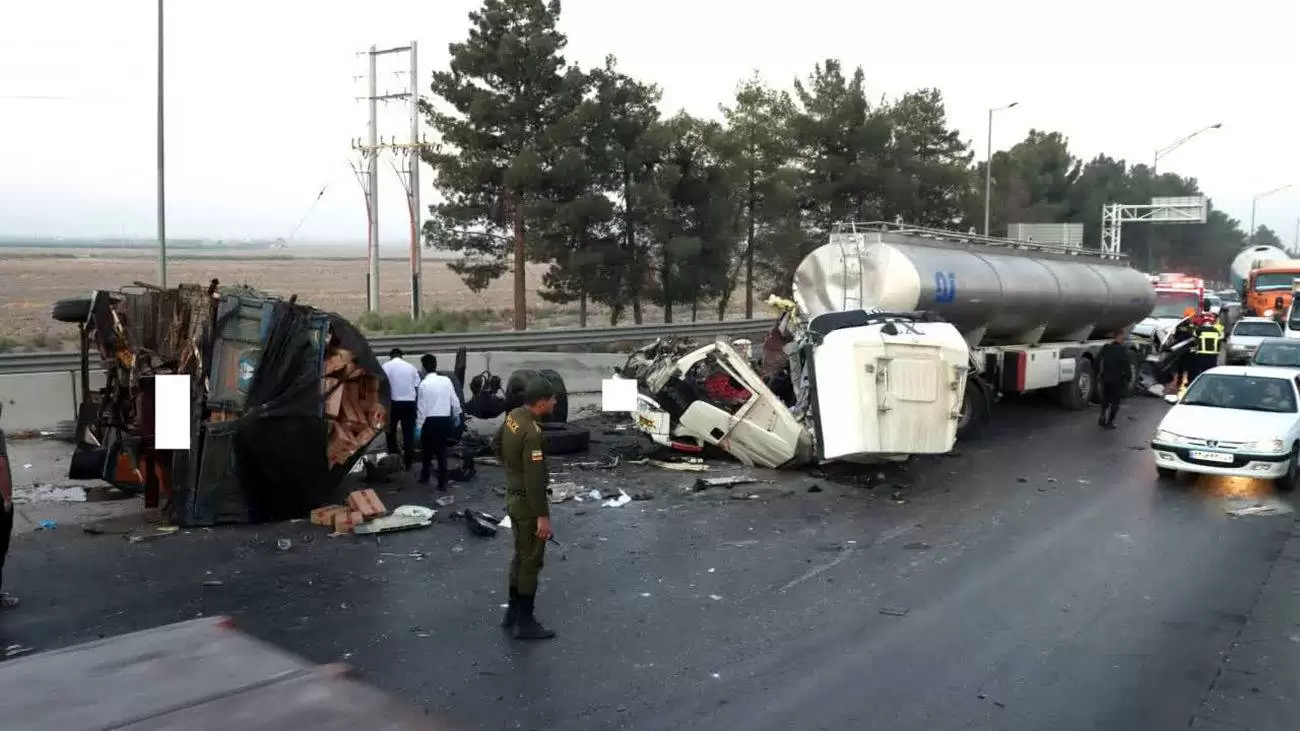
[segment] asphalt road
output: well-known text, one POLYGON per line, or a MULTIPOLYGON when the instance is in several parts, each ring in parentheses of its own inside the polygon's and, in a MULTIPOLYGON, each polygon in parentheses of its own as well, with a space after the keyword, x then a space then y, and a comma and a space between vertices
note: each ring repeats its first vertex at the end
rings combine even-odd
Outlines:
MULTIPOLYGON (((772 484, 690 492, 695 476, 639 467, 573 473, 585 487, 653 491, 655 499, 618 508, 568 503, 555 508, 555 524, 567 557, 550 552, 538 612, 561 636, 552 643, 522 644, 496 629, 509 539, 477 539, 444 515, 431 529, 372 540, 328 537, 304 523, 195 531, 143 543, 61 527, 16 538, 5 586, 25 597, 23 608, 0 618, 0 641, 46 649, 197 616, 229 613, 247 630, 319 662, 347 660, 374 684, 472 729, 999 729, 1166 729, 1186 727, 1203 709, 1292 531, 1295 515, 1232 518, 1225 511, 1227 492, 1256 488, 1215 482, 1158 487, 1144 444, 1166 406, 1148 398, 1127 402, 1118 433, 1097 430, 1094 413, 1070 414, 1036 403, 1003 404, 992 435, 951 455, 889 471, 870 488, 833 482, 821 476, 760 474, 772 484), (295 541, 289 551, 276 550, 280 536, 295 541)), ((491 468, 458 492, 460 504, 500 505, 491 468)), ((428 496, 410 486, 387 501, 428 503, 428 496)), ((736 467, 714 468, 710 475, 743 473, 736 467)))

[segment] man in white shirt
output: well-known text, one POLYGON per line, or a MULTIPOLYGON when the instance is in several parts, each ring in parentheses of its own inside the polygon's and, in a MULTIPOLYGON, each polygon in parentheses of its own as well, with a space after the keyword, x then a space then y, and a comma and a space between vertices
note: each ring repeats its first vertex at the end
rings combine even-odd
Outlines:
POLYGON ((431 463, 433 459, 437 460, 438 491, 447 491, 447 444, 461 417, 461 405, 453 380, 436 372, 437 364, 435 356, 426 354, 420 359, 426 374, 418 386, 417 399, 417 418, 421 426, 421 436, 422 468, 419 483, 427 485, 430 479, 431 463))
POLYGON ((408 470, 412 466, 414 458, 417 390, 420 382, 420 376, 417 368, 403 360, 403 352, 398 348, 393 348, 390 354, 390 360, 383 365, 383 370, 390 385, 390 405, 386 436, 389 453, 402 455, 404 464, 408 470), (399 425, 401 430, 400 452, 397 438, 399 425))

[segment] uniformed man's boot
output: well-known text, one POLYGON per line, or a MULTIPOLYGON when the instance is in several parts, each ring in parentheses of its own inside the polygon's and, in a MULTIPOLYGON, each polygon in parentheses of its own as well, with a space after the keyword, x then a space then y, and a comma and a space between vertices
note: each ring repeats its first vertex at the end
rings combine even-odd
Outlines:
POLYGON ((536 619, 534 614, 535 596, 520 595, 519 600, 520 609, 516 625, 515 638, 520 639, 533 640, 550 639, 555 637, 556 633, 540 624, 536 619))
POLYGON ((513 629, 517 623, 519 612, 519 595, 517 589, 513 586, 509 588, 509 598, 507 608, 499 627, 505 629, 513 629))

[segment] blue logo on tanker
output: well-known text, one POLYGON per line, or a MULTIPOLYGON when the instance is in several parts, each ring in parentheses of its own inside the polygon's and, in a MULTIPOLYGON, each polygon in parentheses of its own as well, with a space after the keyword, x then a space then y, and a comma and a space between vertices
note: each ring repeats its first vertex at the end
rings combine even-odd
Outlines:
POLYGON ((936 271, 934 276, 935 282, 935 290, 934 301, 937 303, 952 303, 955 299, 956 290, 957 284, 954 272, 944 272, 936 271))

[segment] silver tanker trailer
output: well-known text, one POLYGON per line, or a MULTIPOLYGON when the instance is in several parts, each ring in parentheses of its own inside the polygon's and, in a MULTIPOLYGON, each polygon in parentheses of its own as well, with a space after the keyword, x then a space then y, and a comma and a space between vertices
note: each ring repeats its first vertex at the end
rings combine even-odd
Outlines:
MULTIPOLYGON (((674 351, 660 342, 633 355, 623 375, 638 378, 642 401, 637 424, 658 443, 683 448, 718 446, 748 463, 777 468, 812 460, 856 460, 950 451, 956 438, 976 435, 1001 394, 1050 390, 1065 409, 1084 409, 1095 397, 1094 361, 1104 342, 1149 314, 1157 297, 1147 276, 1130 268, 1122 255, 887 223, 837 225, 827 243, 807 255, 795 271, 792 300, 771 300, 784 314, 765 345, 757 374, 732 347, 720 342, 688 351, 674 351), (724 372, 741 392, 724 404, 717 373, 724 372)), ((1145 338, 1130 339, 1135 375, 1151 350, 1145 338)))

